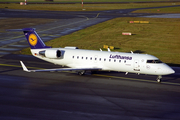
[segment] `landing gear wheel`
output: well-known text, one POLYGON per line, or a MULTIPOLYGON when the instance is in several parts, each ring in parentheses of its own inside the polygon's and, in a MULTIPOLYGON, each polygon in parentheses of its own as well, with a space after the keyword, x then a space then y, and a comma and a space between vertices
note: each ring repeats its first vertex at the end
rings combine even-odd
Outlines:
POLYGON ((157 79, 157 82, 160 83, 161 83, 161 79, 157 79))
POLYGON ((160 83, 161 83, 161 80, 162 76, 160 74, 157 78, 157 82, 160 83))
POLYGON ((85 73, 85 71, 79 71, 78 74, 80 75, 84 75, 85 73))

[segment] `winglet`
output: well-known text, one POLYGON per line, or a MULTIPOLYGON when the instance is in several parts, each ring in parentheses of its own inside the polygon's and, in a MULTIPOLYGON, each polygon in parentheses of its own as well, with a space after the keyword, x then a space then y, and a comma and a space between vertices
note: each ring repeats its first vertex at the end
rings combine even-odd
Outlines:
POLYGON ((23 71, 30 72, 21 60, 20 62, 23 69, 23 71))

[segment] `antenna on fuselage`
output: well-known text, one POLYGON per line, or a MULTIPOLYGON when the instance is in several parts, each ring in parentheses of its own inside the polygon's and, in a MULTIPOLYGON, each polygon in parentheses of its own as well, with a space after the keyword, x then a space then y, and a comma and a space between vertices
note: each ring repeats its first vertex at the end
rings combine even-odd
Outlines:
POLYGON ((108 52, 110 52, 112 51, 108 48, 107 47, 108 52))

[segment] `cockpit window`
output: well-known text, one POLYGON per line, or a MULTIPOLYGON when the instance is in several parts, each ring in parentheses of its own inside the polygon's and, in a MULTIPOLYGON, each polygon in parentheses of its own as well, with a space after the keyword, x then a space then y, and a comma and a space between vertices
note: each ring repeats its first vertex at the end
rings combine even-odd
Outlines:
POLYGON ((147 60, 147 63, 161 63, 163 62, 157 59, 155 60, 147 60))

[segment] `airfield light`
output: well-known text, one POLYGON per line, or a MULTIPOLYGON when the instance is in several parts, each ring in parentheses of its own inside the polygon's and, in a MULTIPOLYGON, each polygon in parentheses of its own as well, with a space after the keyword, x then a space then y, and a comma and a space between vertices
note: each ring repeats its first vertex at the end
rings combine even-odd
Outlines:
POLYGON ((25 5, 27 5, 27 0, 25 0, 25 5))

